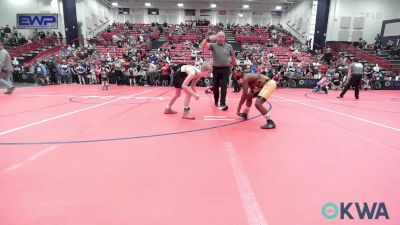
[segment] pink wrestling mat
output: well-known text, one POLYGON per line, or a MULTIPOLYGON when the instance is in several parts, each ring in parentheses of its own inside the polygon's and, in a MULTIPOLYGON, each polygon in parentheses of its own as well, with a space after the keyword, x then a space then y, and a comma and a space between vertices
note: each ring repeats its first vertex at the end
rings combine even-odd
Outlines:
POLYGON ((232 89, 228 90, 229 111, 223 112, 213 106, 213 96, 202 93, 199 101, 192 100, 191 107, 197 120, 181 120, 183 100, 179 99, 172 108, 180 112, 175 115, 164 115, 162 111, 175 90, 171 87, 123 87, 111 86, 108 92, 102 91, 100 86, 63 85, 16 89, 12 96, 0 94, 0 225, 54 225, 59 224, 80 225, 265 225, 378 224, 400 224, 400 91, 361 91, 360 100, 354 100, 354 92, 350 90, 344 99, 337 99, 338 92, 332 91, 328 94, 311 94, 309 89, 278 89, 271 98, 272 116, 278 128, 271 130, 258 129, 266 122, 253 107, 250 111, 250 120, 243 122, 234 114, 241 93, 231 93, 232 89), (373 219, 361 218, 357 209, 364 210, 365 202, 373 219))

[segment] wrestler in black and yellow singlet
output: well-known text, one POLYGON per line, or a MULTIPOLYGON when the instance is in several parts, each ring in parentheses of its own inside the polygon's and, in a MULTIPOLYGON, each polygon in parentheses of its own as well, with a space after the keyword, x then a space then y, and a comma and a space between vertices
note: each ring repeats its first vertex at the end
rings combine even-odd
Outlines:
POLYGON ((276 86, 277 86, 275 81, 262 74, 260 74, 259 77, 255 83, 252 84, 254 85, 250 85, 251 93, 252 91, 253 96, 256 96, 264 98, 266 100, 271 96, 273 91, 276 90, 276 86))

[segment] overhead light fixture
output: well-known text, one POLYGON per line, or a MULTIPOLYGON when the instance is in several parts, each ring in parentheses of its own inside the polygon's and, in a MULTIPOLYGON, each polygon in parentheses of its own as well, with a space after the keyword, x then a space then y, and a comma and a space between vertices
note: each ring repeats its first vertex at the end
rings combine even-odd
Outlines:
POLYGON ((154 11, 153 10, 152 14, 155 15, 158 13, 154 11))
POLYGON ((113 2, 112 5, 113 6, 118 6, 118 3, 117 2, 113 2))
POLYGON ((239 17, 243 17, 243 14, 241 13, 238 14, 239 17))
POLYGON ((145 6, 150 7, 151 5, 152 4, 147 2, 146 1, 145 6))
POLYGON ((183 7, 184 6, 183 3, 178 3, 178 5, 177 3, 178 7, 183 7))
POLYGON ((282 8, 282 6, 276 6, 276 10, 281 10, 282 8))
POLYGON ((218 6, 215 4, 210 4, 211 8, 216 8, 218 6))
POLYGON ((243 5, 243 9, 248 9, 249 7, 249 5, 245 4, 247 5, 243 5))

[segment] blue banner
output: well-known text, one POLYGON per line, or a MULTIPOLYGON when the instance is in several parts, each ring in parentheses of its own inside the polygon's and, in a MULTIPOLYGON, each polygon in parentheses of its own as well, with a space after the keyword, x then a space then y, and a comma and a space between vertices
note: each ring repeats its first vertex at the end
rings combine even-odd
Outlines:
POLYGON ((304 79, 292 78, 289 83, 289 86, 293 88, 314 88, 318 82, 320 80, 318 79, 304 79))
POLYGON ((17 14, 17 28, 20 29, 58 29, 58 14, 17 14))
POLYGON ((400 90, 400 81, 375 81, 372 86, 373 86, 374 89, 379 90, 400 90))

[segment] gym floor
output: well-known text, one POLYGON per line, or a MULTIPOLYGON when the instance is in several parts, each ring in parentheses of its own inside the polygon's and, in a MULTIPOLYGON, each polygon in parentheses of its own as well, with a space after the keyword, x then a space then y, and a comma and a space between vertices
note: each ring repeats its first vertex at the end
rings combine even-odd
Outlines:
POLYGON ((400 224, 400 175, 400 122, 400 91, 361 91, 360 100, 354 100, 354 92, 350 90, 343 99, 337 99, 339 92, 330 90, 329 94, 311 94, 309 89, 278 89, 270 99, 271 116, 278 128, 265 131, 259 128, 265 121, 254 107, 250 111, 250 119, 244 122, 234 114, 241 93, 228 93, 229 111, 221 111, 213 106, 213 95, 202 92, 200 101, 191 100, 192 111, 196 116, 195 120, 182 120, 183 94, 172 108, 180 113, 173 115, 164 115, 163 110, 174 92, 173 87, 146 87, 110 86, 110 91, 102 91, 100 86, 63 85, 19 88, 11 95, 0 95, 0 225, 52 225, 56 224, 89 225, 167 224, 198 225, 212 224, 225 225, 258 224, 281 225, 353 224, 369 224, 364 220, 328 220, 322 216, 321 209, 326 202, 384 202, 391 220, 376 220, 373 224, 400 224))

